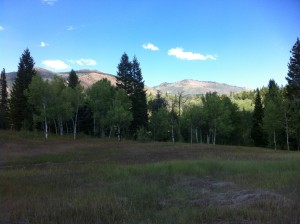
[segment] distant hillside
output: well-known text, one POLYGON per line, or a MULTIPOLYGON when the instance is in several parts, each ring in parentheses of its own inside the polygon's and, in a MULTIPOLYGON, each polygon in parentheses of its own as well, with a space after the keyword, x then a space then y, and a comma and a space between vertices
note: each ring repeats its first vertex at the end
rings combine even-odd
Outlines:
MULTIPOLYGON (((78 76, 81 84, 86 88, 90 86, 96 82, 104 78, 108 79, 114 86, 116 82, 116 79, 114 75, 112 75, 95 70, 79 70, 75 72, 78 76)), ((37 67, 35 67, 35 69, 40 76, 44 79, 52 79, 55 75, 60 76, 66 80, 68 78, 69 72, 66 72, 56 73, 49 70, 37 67)), ((17 72, 11 72, 6 74, 8 86, 9 89, 11 89, 13 82, 16 77, 17 72)))
POLYGON ((219 94, 224 94, 228 95, 232 92, 235 93, 240 92, 248 90, 247 89, 243 87, 239 87, 221 83, 206 81, 199 81, 190 79, 186 79, 181 81, 170 83, 166 82, 152 88, 155 90, 158 90, 162 92, 162 93, 177 94, 182 91, 184 96, 188 96, 204 94, 208 92, 216 92, 219 94))
MULTIPOLYGON (((80 70, 76 71, 76 73, 79 78, 81 85, 87 88, 98 81, 105 78, 111 82, 114 86, 116 83, 116 77, 113 75, 101 72, 102 71, 92 70, 80 70)), ((57 74, 61 76, 65 79, 67 79, 69 75, 69 72, 65 72, 63 73, 59 73, 57 74)))
MULTIPOLYGON (((247 90, 247 89, 242 87, 238 87, 226 84, 214 82, 208 82, 188 79, 172 83, 166 83, 166 82, 154 87, 145 87, 148 93, 152 93, 155 94, 159 89, 162 93, 177 94, 182 91, 184 96, 191 96, 195 95, 204 94, 207 92, 216 92, 219 94, 227 94, 239 92, 247 90)), ((95 70, 79 70, 75 72, 78 76, 81 84, 86 88, 87 88, 98 81, 104 78, 108 79, 114 86, 116 83, 116 76, 110 74, 95 70)), ((60 76, 67 80, 69 72, 56 73, 43 68, 35 67, 37 72, 42 78, 47 79, 52 79, 55 75, 60 76)), ((8 85, 9 90, 11 89, 13 82, 16 77, 16 72, 11 72, 6 74, 8 85)))

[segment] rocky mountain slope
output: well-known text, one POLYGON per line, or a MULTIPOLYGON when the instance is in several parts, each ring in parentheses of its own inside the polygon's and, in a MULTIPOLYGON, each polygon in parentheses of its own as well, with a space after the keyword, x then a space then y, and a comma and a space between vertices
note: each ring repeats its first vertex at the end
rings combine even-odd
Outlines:
POLYGON ((247 90, 247 88, 234 86, 222 83, 206 81, 201 81, 189 79, 186 79, 181 81, 170 83, 166 82, 152 88, 155 90, 158 90, 162 92, 166 92, 172 94, 177 94, 181 92, 186 96, 193 95, 197 95, 204 94, 208 92, 216 92, 219 94, 227 94, 241 92, 247 90))
MULTIPOLYGON (((194 80, 190 79, 186 79, 181 81, 170 83, 165 82, 157 86, 151 87, 146 87, 147 92, 155 94, 158 90, 163 93, 174 94, 182 93, 185 96, 190 96, 204 94, 207 92, 216 92, 219 94, 227 94, 239 92, 247 90, 246 88, 234 86, 222 83, 215 82, 201 81, 194 80)), ((116 76, 95 70, 79 70, 75 72, 78 76, 81 84, 86 88, 87 88, 96 82, 104 78, 108 79, 114 86, 116 83, 116 76)), ((42 68, 36 67, 37 73, 45 79, 50 79, 57 75, 67 79, 69 72, 65 72, 57 73, 42 68)), ((16 76, 16 72, 11 72, 6 74, 9 89, 11 89, 14 80, 16 76)))

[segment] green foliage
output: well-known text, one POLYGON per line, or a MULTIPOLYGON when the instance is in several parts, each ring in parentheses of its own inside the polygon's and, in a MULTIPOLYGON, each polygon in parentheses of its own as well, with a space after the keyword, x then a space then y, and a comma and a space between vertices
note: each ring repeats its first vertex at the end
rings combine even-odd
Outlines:
POLYGON ((157 112, 158 112, 160 108, 165 108, 167 107, 167 103, 166 99, 162 98, 161 95, 160 91, 157 91, 156 98, 153 99, 149 101, 149 108, 152 113, 157 112))
POLYGON ((109 125, 107 113, 108 111, 111 107, 115 92, 115 89, 107 79, 102 79, 91 86, 87 91, 88 101, 93 113, 94 123, 94 136, 96 133, 96 126, 99 124, 101 128, 101 134, 104 135, 104 129, 109 125))
POLYGON ((142 142, 146 142, 150 141, 151 137, 151 133, 148 132, 145 128, 141 127, 142 128, 138 129, 137 134, 137 141, 142 142))
POLYGON ((65 88, 62 94, 67 101, 70 102, 68 110, 72 116, 69 118, 72 120, 73 128, 73 137, 75 141, 77 134, 78 115, 79 108, 84 104, 84 98, 83 87, 79 85, 78 85, 74 88, 70 88, 72 87, 65 88))
POLYGON ((150 128, 152 132, 153 140, 156 141, 165 141, 169 140, 171 136, 170 133, 170 129, 169 118, 168 120, 169 115, 167 109, 164 107, 162 107, 157 110, 159 111, 154 111, 150 119, 150 128))
POLYGON ((16 130, 21 130, 21 128, 28 129, 32 129, 33 117, 33 113, 32 109, 28 103, 27 98, 24 93, 28 87, 31 81, 32 77, 36 75, 36 71, 34 69, 34 61, 30 54, 29 49, 26 49, 22 55, 18 67, 17 76, 14 82, 11 93, 10 98, 10 116, 13 128, 16 130))
POLYGON ((186 107, 183 111, 181 118, 181 126, 182 132, 181 132, 184 138, 185 138, 187 142, 188 140, 192 143, 194 138, 194 140, 198 143, 198 142, 202 143, 202 132, 204 124, 204 115, 203 106, 193 105, 192 106, 186 107), (200 131, 198 134, 198 130, 200 131))
POLYGON ((52 90, 48 81, 43 81, 41 77, 37 75, 32 78, 32 80, 30 84, 29 84, 28 88, 25 92, 25 94, 28 99, 28 103, 33 107, 35 112, 34 121, 38 121, 39 122, 43 121, 44 123, 45 138, 47 139, 48 137, 48 121, 47 121, 50 117, 49 109, 50 107, 50 110, 53 105, 54 97, 52 90))
POLYGON ((51 82, 50 85, 51 83, 52 92, 54 96, 54 101, 53 106, 51 110, 51 118, 57 123, 58 127, 55 128, 57 134, 58 130, 56 129, 60 129, 59 130, 60 135, 63 135, 64 131, 63 127, 63 123, 68 121, 71 117, 72 116, 71 103, 67 96, 66 91, 67 85, 66 87, 65 82, 61 77, 55 76, 51 82))
POLYGON ((115 96, 113 100, 112 105, 110 109, 107 113, 107 116, 109 120, 109 122, 111 126, 115 126, 117 129, 117 133, 119 141, 121 139, 122 129, 128 128, 133 118, 130 110, 131 106, 131 102, 126 93, 123 89, 117 89, 115 96))
POLYGON ((266 94, 265 103, 265 108, 263 122, 264 128, 268 134, 269 136, 269 142, 272 142, 273 142, 275 151, 277 148, 277 139, 276 134, 277 136, 284 127, 284 117, 283 98, 279 90, 278 86, 274 80, 270 80, 268 85, 269 89, 268 93, 266 94), (270 141, 270 139, 274 139, 272 140, 270 141))
POLYGON ((7 129, 9 126, 9 121, 8 123, 9 118, 8 109, 8 100, 7 83, 6 78, 5 69, 3 68, 0 79, 0 129, 7 129))

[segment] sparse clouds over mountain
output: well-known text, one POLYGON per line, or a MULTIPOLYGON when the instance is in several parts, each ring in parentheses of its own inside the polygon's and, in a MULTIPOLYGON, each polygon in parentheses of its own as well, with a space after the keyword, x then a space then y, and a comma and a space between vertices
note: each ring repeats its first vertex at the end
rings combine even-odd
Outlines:
POLYGON ((210 60, 216 60, 216 57, 215 57, 211 55, 203 55, 199 53, 196 53, 184 51, 184 49, 182 48, 176 47, 178 48, 174 48, 170 49, 169 48, 168 55, 173 56, 174 56, 179 59, 184 60, 199 60, 203 61, 210 60))
POLYGON ((69 68, 69 66, 64 62, 60 60, 46 60, 41 63, 49 68, 57 70, 63 70, 69 68))
POLYGON ((144 44, 143 47, 145 49, 153 51, 157 51, 160 49, 158 47, 151 43, 147 43, 149 44, 144 44))

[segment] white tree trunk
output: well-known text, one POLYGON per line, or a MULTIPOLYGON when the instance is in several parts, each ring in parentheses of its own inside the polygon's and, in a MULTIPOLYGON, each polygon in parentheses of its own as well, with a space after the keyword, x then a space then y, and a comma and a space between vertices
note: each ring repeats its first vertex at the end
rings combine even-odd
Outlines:
POLYGON ((93 120, 93 131, 95 137, 96 134, 96 120, 94 115, 93 120))
POLYGON ((192 144, 193 142, 192 141, 193 137, 193 133, 192 124, 190 128, 191 134, 190 138, 191 137, 190 143, 192 144))
POLYGON ((59 121, 60 135, 63 136, 63 123, 61 118, 59 121))
POLYGON ((75 141, 77 134, 77 123, 78 113, 79 107, 77 106, 76 110, 75 117, 76 118, 72 119, 73 123, 73 138, 75 141))
POLYGON ((202 132, 200 127, 200 143, 202 144, 203 143, 202 138, 202 132))
POLYGON ((121 139, 121 134, 120 125, 117 126, 118 130, 118 141, 122 140, 121 139))
POLYGON ((287 150, 289 151, 290 150, 289 143, 289 129, 287 116, 287 112, 285 112, 285 122, 286 132, 286 136, 287 150))
POLYGON ((276 139, 276 134, 275 129, 273 134, 274 136, 274 149, 277 150, 276 139))
POLYGON ((213 143, 215 146, 216 140, 216 128, 215 126, 213 133, 213 143))
POLYGON ((174 126, 172 122, 171 130, 172 132, 171 131, 172 135, 172 142, 174 143, 175 142, 174 133, 174 126))
POLYGON ((55 119, 53 119, 54 124, 55 128, 55 132, 57 136, 58 132, 57 123, 55 119))
POLYGON ((198 129, 196 127, 195 131, 196 143, 198 144, 199 143, 198 136, 198 129))
POLYGON ((113 126, 110 127, 109 138, 111 138, 111 137, 113 126))
POLYGON ((46 110, 46 106, 44 102, 43 106, 44 112, 44 116, 45 130, 45 138, 47 141, 48 137, 48 127, 47 123, 46 110))

